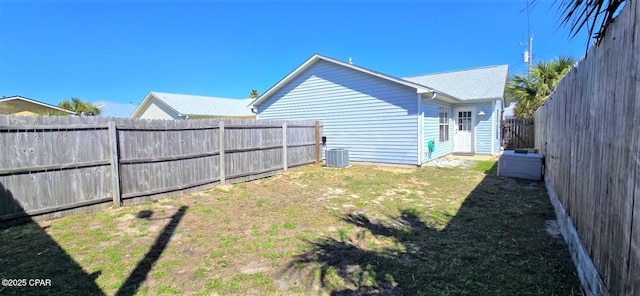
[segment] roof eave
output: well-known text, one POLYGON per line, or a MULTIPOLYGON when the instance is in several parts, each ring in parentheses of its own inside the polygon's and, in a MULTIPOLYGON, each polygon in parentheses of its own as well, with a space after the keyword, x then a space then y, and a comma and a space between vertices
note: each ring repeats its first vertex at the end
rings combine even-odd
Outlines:
POLYGON ((470 99, 464 99, 459 101, 458 103, 479 103, 488 102, 492 102, 496 100, 503 100, 503 98, 501 97, 490 97, 492 98, 488 98, 470 99))
POLYGON ((136 108, 130 116, 130 118, 139 118, 139 117, 141 114, 143 109, 148 108, 149 102, 151 99, 149 98, 153 95, 152 94, 150 91, 145 97, 143 100, 136 108), (148 106, 146 107, 142 107, 146 105, 148 106))
POLYGON ((449 103, 458 103, 462 101, 460 99, 446 93, 440 91, 434 90, 429 90, 422 88, 424 89, 418 89, 417 93, 421 95, 424 97, 444 102, 449 103))
POLYGON ((33 100, 20 96, 12 96, 14 97, 9 97, 2 99, 0 99, 0 102, 15 100, 20 100, 28 102, 34 104, 49 108, 64 112, 71 114, 75 114, 75 112, 65 109, 52 105, 40 102, 33 100))
POLYGON ((143 100, 129 118, 137 118, 134 116, 140 116, 143 109, 147 109, 151 102, 154 98, 159 102, 171 110, 175 112, 178 117, 183 117, 183 114, 181 113, 172 106, 163 101, 162 99, 153 92, 149 92, 145 97, 143 100), (142 107, 145 106, 144 108, 142 107))
POLYGON ((173 111, 180 117, 182 117, 184 114, 176 109, 175 107, 164 101, 161 97, 152 92, 149 93, 158 101, 173 111))
POLYGON ((238 114, 229 115, 221 114, 179 114, 180 117, 186 117, 199 116, 204 117, 208 116, 215 117, 244 117, 255 116, 255 114, 238 115, 238 114))
POLYGON ((314 55, 296 68, 275 84, 264 93, 251 102, 247 107, 251 107, 259 105, 267 99, 274 93, 297 76, 297 74, 307 69, 318 60, 321 58, 318 54, 314 54, 314 55))
POLYGON ((418 94, 425 93, 433 93, 435 90, 429 88, 412 82, 373 71, 344 62, 323 56, 315 53, 314 55, 287 75, 264 93, 264 94, 252 101, 247 107, 257 106, 264 102, 272 95, 289 82, 295 78, 301 73, 320 60, 322 60, 358 71, 406 86, 413 88, 415 88, 418 94))

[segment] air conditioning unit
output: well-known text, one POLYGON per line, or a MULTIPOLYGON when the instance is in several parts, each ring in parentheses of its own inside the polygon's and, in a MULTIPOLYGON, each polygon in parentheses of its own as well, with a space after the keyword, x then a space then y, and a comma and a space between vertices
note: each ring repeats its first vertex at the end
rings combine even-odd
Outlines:
POLYGON ((541 180, 543 175, 543 167, 544 159, 543 155, 535 153, 521 153, 517 151, 504 151, 498 161, 498 166, 497 175, 499 176, 510 177, 533 180, 541 180))
POLYGON ((329 149, 325 151, 326 165, 328 167, 345 167, 349 165, 349 158, 348 149, 329 149))

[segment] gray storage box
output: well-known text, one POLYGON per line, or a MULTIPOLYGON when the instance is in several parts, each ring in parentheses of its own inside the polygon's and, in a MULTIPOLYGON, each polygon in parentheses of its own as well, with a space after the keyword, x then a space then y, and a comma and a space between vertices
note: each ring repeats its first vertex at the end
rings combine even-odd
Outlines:
POLYGON ((543 155, 535 153, 516 153, 513 151, 504 151, 500 157, 498 163, 498 170, 497 172, 498 176, 519 178, 533 180, 542 180, 543 160, 543 155))
POLYGON ((348 149, 330 149, 326 150, 326 166, 329 167, 344 167, 349 165, 349 160, 348 149))

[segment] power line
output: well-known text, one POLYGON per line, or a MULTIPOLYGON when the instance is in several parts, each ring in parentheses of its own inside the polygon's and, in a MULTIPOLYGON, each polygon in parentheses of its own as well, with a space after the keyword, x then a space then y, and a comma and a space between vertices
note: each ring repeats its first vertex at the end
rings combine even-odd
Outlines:
POLYGON ((531 33, 530 26, 530 7, 531 5, 530 0, 526 0, 527 23, 527 33, 528 39, 527 46, 528 44, 528 49, 525 53, 525 57, 526 61, 528 64, 527 73, 527 77, 530 77, 531 73, 532 62, 533 56, 532 50, 533 34, 531 33))
POLYGON ((525 0, 526 2, 527 21, 527 36, 531 35, 530 34, 530 4, 529 0, 525 0))

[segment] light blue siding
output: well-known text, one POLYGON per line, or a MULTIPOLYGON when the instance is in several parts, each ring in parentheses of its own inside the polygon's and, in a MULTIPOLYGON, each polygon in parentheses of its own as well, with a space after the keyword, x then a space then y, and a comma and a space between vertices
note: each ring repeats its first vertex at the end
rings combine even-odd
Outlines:
POLYGON ((418 99, 415 89, 325 61, 318 61, 313 65, 275 93, 266 101, 257 107, 258 119, 319 120, 323 122, 323 136, 327 136, 327 148, 348 148, 351 161, 411 164, 417 164, 418 122, 418 99))
POLYGON ((432 100, 424 99, 423 104, 424 120, 423 124, 424 142, 423 140, 424 154, 422 160, 423 164, 428 161, 428 150, 427 145, 429 140, 434 140, 435 148, 431 157, 433 159, 452 153, 453 149, 453 136, 454 127, 452 105, 432 100), (439 142, 439 115, 440 107, 448 108, 449 134, 449 140, 445 142, 439 142))
POLYGON ((493 102, 482 102, 484 103, 468 104, 458 104, 454 107, 469 107, 476 108, 474 116, 475 123, 474 132, 474 154, 491 154, 491 148, 493 144, 493 134, 492 130, 494 110, 493 102), (486 114, 482 116, 477 115, 482 111, 486 114))
POLYGON ((491 154, 491 148, 493 144, 493 135, 492 130, 493 120, 492 120, 494 112, 492 103, 484 103, 482 104, 478 104, 476 108, 476 115, 482 111, 486 114, 483 116, 477 116, 476 120, 475 135, 475 154, 491 154))
POLYGON ((496 100, 494 104, 495 106, 495 110, 493 118, 494 124, 494 146, 493 144, 494 150, 494 154, 499 153, 499 150, 501 146, 502 138, 501 139, 502 133, 501 134, 502 124, 502 111, 503 109, 502 100, 496 100))

